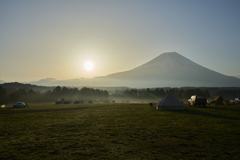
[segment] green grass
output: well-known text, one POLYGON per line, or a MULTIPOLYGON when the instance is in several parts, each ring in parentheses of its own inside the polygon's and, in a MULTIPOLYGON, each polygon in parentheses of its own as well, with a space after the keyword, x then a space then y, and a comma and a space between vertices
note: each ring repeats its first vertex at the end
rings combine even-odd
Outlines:
POLYGON ((180 159, 240 159, 240 106, 210 106, 199 108, 186 107, 186 110, 178 111, 165 111, 157 110, 147 104, 95 104, 82 104, 76 105, 72 104, 66 105, 42 104, 30 104, 30 108, 12 109, 0 109, 0 159, 180 159), (67 108, 78 108, 73 110, 58 110, 67 108))

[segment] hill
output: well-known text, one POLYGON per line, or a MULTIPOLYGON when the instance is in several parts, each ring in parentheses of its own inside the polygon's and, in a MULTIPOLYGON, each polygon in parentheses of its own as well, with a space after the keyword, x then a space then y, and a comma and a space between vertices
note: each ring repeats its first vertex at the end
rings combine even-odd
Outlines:
POLYGON ((2 80, 0 80, 0 84, 6 83, 2 80))
POLYGON ((55 87, 39 86, 30 84, 26 84, 15 82, 10 82, 12 83, 8 83, 0 84, 1 87, 2 85, 2 87, 7 89, 12 88, 19 89, 21 88, 27 90, 33 89, 35 91, 45 92, 49 90, 53 90, 55 87))

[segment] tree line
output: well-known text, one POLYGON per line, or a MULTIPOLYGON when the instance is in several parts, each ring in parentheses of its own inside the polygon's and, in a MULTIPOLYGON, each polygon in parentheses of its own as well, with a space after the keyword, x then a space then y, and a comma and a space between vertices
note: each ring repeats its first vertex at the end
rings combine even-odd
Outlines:
POLYGON ((21 89, 9 88, 7 89, 0 86, 0 104, 14 103, 20 101, 28 102, 33 103, 50 102, 54 102, 58 99, 64 98, 65 99, 73 100, 78 99, 84 100, 86 101, 91 100, 95 101, 96 100, 101 100, 108 99, 109 95, 107 91, 106 90, 102 90, 85 87, 81 88, 82 89, 74 88, 62 87, 58 86, 53 89, 46 92, 44 92, 34 91, 33 89, 29 89, 19 88, 21 89))
POLYGON ((144 89, 129 89, 121 91, 117 90, 111 95, 115 97, 119 97, 123 98, 128 97, 142 99, 150 99, 163 98, 168 92, 172 92, 177 98, 184 101, 188 99, 193 95, 205 95, 206 99, 210 99, 214 96, 222 96, 225 100, 229 100, 234 99, 238 97, 240 97, 240 88, 238 87, 203 87, 197 88, 184 87, 180 88, 160 88, 148 89, 150 88, 144 89))
POLYGON ((193 95, 205 95, 206 98, 210 98, 211 97, 209 91, 207 90, 202 90, 198 88, 189 89, 177 88, 171 88, 167 89, 159 88, 152 89, 146 88, 148 89, 129 89, 122 91, 117 91, 114 93, 113 94, 114 97, 119 97, 123 98, 126 97, 142 99, 147 99, 145 98, 152 99, 156 99, 156 98, 160 99, 164 97, 168 92, 172 92, 178 99, 184 100, 188 99, 193 95))
POLYGON ((152 99, 154 100, 163 98, 168 92, 172 92, 179 100, 185 101, 193 95, 205 95, 206 99, 210 99, 214 96, 222 96, 225 100, 229 100, 234 99, 240 96, 240 88, 186 88, 157 88, 137 89, 115 90, 110 96, 107 90, 103 90, 84 87, 80 89, 76 88, 62 87, 58 86, 52 89, 45 92, 37 91, 32 89, 24 88, 15 89, 17 88, 5 88, 0 85, 0 104, 14 103, 20 101, 31 103, 56 102, 55 101, 63 98, 67 100, 76 100, 78 99, 86 101, 90 100, 95 101, 97 100, 102 101, 109 99, 109 97, 113 99, 118 98, 132 98, 141 100, 146 99, 152 99))

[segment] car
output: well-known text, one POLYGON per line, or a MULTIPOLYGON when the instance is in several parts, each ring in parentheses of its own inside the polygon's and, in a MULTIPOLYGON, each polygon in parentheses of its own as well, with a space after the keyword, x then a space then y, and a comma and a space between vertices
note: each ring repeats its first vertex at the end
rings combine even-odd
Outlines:
POLYGON ((188 101, 188 105, 191 106, 196 107, 198 104, 200 106, 201 105, 205 107, 207 103, 206 97, 203 95, 195 95, 191 96, 191 97, 188 101))
POLYGON ((89 100, 88 103, 93 103, 93 101, 91 100, 89 100))
POLYGON ((81 103, 80 102, 80 100, 76 100, 72 103, 77 104, 81 103))
POLYGON ((66 100, 65 99, 64 104, 70 104, 72 102, 70 100, 66 100))
POLYGON ((60 100, 58 100, 54 103, 57 104, 62 104, 64 103, 60 100))
POLYGON ((77 104, 84 103, 84 101, 82 100, 76 100, 72 103, 77 104))
POLYGON ((18 102, 16 103, 11 107, 13 108, 17 108, 28 107, 28 105, 26 103, 22 102, 18 102))

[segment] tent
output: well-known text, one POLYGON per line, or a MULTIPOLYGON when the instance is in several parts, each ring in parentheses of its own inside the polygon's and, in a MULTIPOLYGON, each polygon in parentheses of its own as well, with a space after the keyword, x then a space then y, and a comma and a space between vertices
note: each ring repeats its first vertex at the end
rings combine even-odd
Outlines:
POLYGON ((156 109, 159 110, 181 110, 185 109, 184 104, 177 99, 170 91, 157 105, 156 109))
POLYGON ((227 105, 227 102, 220 96, 214 96, 212 99, 212 103, 210 104, 217 105, 227 105))

